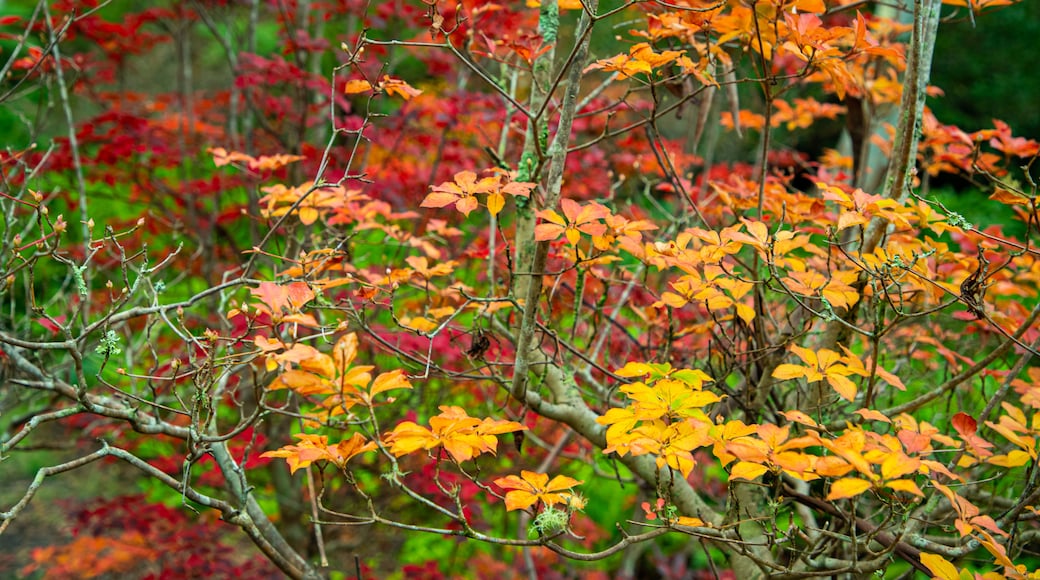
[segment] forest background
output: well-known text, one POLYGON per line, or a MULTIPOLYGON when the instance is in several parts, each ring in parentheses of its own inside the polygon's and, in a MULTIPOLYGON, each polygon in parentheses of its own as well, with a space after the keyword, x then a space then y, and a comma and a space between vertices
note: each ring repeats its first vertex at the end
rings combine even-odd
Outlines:
POLYGON ((1036 313, 1036 143, 1021 136, 1040 135, 1040 79, 1029 67, 1040 25, 1038 2, 701 2, 562 2, 557 24, 538 3, 253 1, 0 3, 0 180, 4 220, 0 332, 0 573, 28 577, 154 576, 509 577, 724 577, 845 575, 1025 576, 1040 567, 1037 530, 1036 313), (937 14, 926 113, 907 103, 908 53, 937 14), (915 142, 905 172, 892 167, 900 135, 915 142))

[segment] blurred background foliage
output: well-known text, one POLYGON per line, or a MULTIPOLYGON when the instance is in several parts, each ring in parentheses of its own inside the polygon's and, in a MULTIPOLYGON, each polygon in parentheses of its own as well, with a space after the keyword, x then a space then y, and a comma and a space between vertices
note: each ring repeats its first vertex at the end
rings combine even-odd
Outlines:
POLYGON ((1037 43, 1040 38, 1040 2, 1027 1, 1003 9, 991 10, 977 18, 974 24, 968 19, 942 22, 937 40, 932 72, 932 84, 944 88, 944 97, 930 99, 929 104, 939 119, 969 131, 989 126, 993 118, 1005 120, 1014 127, 1017 134, 1034 137, 1040 134, 1040 76, 1032 59, 1037 53, 1037 43))

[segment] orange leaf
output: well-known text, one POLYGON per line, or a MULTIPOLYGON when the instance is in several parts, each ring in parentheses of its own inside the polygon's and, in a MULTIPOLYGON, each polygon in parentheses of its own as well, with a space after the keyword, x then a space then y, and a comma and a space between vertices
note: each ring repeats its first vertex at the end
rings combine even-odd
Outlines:
POLYGON ((391 443, 391 453, 398 457, 422 449, 431 449, 437 446, 439 442, 438 438, 428 429, 409 421, 405 421, 397 425, 391 433, 387 434, 387 438, 391 443))
POLYGON ((370 389, 370 397, 386 391, 396 389, 411 389, 412 386, 401 369, 381 374, 374 380, 370 389))
POLYGON ((341 337, 334 346, 333 353, 334 360, 337 372, 341 375, 345 373, 346 369, 353 361, 356 356, 359 342, 356 333, 350 333, 341 337))
POLYGON ((421 203, 419 207, 432 208, 440 208, 455 203, 459 200, 459 196, 455 193, 435 190, 430 192, 421 203))
POLYGON ((889 423, 893 422, 889 418, 880 412, 875 410, 863 408, 854 412, 867 420, 878 421, 889 423))
POLYGON ((325 394, 331 393, 333 389, 330 383, 324 379, 312 373, 298 370, 288 370, 283 373, 272 382, 269 386, 269 390, 278 390, 286 388, 302 395, 325 394))
POLYGON ((993 194, 988 198, 1004 204, 1011 205, 1028 205, 1032 202, 1029 198, 1019 193, 1003 188, 997 188, 993 194))
POLYGON ((372 85, 367 80, 359 79, 354 79, 346 82, 344 92, 346 94, 355 94, 372 90, 372 85))
POLYGON ((789 410, 791 411, 782 412, 781 414, 790 421, 802 424, 814 428, 819 427, 815 420, 814 420, 804 412, 797 410, 789 410))
POLYGON ((831 485, 830 492, 826 498, 827 501, 849 498, 856 496, 866 491, 872 487, 871 482, 857 478, 842 478, 831 485))
POLYGON ((675 524, 680 525, 692 527, 707 527, 707 525, 704 521, 699 518, 692 517, 680 516, 674 522, 675 524))
POLYGON ((523 470, 520 477, 513 475, 497 479, 494 483, 503 489, 512 490, 507 493, 505 498, 507 510, 525 509, 540 501, 549 506, 559 503, 566 503, 574 495, 565 491, 584 482, 560 475, 555 477, 550 481, 547 474, 523 470))
POLYGON ((328 449, 330 455, 334 463, 343 468, 350 459, 362 453, 374 450, 378 447, 375 442, 367 441, 364 436, 354 432, 351 438, 340 441, 336 446, 328 449))
POLYGON ((456 209, 468 217, 468 215, 479 207, 479 202, 475 196, 467 196, 458 200, 456 204, 456 209))
POLYGON ((420 95, 423 91, 414 88, 404 81, 399 79, 395 79, 385 74, 379 86, 390 95, 396 95, 401 97, 406 101, 416 96, 420 95))

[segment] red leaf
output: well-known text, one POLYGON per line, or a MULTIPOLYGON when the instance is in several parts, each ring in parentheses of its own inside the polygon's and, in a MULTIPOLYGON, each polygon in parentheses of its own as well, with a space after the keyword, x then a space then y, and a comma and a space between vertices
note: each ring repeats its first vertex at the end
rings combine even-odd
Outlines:
POLYGON ((977 429, 977 424, 976 420, 966 413, 958 412, 952 419, 952 424, 956 431, 963 437, 967 437, 976 433, 977 429))

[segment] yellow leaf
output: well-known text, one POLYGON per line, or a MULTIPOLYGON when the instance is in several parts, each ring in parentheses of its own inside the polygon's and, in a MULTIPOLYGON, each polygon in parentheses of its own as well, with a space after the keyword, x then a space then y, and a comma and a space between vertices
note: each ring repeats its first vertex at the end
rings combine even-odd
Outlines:
POLYGON ((893 422, 886 416, 877 410, 863 408, 854 412, 860 415, 866 420, 879 421, 887 423, 893 422))
POLYGON ((438 327, 437 323, 424 317, 416 317, 412 318, 408 317, 402 317, 400 320, 401 325, 407 328, 421 332, 430 332, 438 327))
POLYGON ((470 460, 478 455, 485 450, 492 451, 487 447, 483 438, 469 430, 464 430, 457 433, 445 434, 441 441, 444 448, 452 457, 455 461, 459 463, 470 460))
POLYGON ((311 225, 316 222, 320 215, 316 208, 309 206, 305 206, 299 208, 299 216, 300 222, 304 225, 311 225))
POLYGON ((332 358, 324 354, 318 354, 317 356, 300 362, 300 369, 312 372, 319 375, 328 378, 333 378, 336 374, 336 370, 332 358))
POLYGON ((857 389, 856 385, 849 379, 843 376, 832 374, 827 374, 827 381, 838 394, 849 401, 853 401, 856 395, 857 389))
POLYGON ((741 479, 752 480, 756 479, 768 471, 768 468, 764 465, 740 461, 733 468, 730 474, 730 479, 741 479))
POLYGON ((737 302, 735 306, 738 316, 746 323, 750 324, 754 320, 755 316, 755 311, 749 306, 743 303, 737 302))
POLYGON ((538 500, 538 496, 526 491, 511 491, 506 494, 505 500, 507 512, 519 509, 525 509, 536 503, 538 500))
POLYGON ((919 497, 924 497, 924 493, 920 489, 914 481, 906 479, 901 479, 899 480, 890 481, 885 484, 888 488, 898 491, 901 491, 915 495, 919 497))
POLYGON ((933 554, 922 552, 920 556, 921 563, 925 565, 932 573, 934 578, 941 580, 959 580, 960 577, 958 569, 951 563, 941 556, 933 554))
POLYGON ((851 498, 864 492, 872 487, 871 482, 857 478, 844 478, 832 483, 830 492, 826 498, 827 501, 833 501, 839 499, 851 498))
POLYGON ((797 410, 792 410, 780 413, 790 421, 795 422, 814 428, 818 427, 818 424, 804 412, 797 410))
POLYGON ((691 517, 681 516, 676 519, 674 523, 678 525, 688 526, 693 527, 707 527, 704 521, 699 518, 691 517))
POLYGON ((869 222, 869 220, 859 212, 851 211, 843 211, 839 218, 837 227, 838 231, 851 227, 864 224, 869 222))
POLYGON ((633 362, 629 362, 623 367, 613 373, 619 376, 628 378, 630 377, 645 376, 651 372, 652 372, 652 368, 645 363, 633 362))
POLYGON ((488 210, 492 216, 496 216, 503 208, 505 203, 505 199, 503 195, 499 193, 493 193, 488 196, 487 203, 488 210))
POLYGON ((508 491, 505 498, 507 510, 525 509, 541 500, 547 506, 559 503, 567 503, 574 494, 568 493, 560 493, 584 482, 565 476, 556 476, 550 481, 547 474, 522 470, 521 476, 512 475, 493 481, 496 485, 508 491))
POLYGON ((991 464, 1007 468, 1019 467, 1028 463, 1030 459, 1030 455, 1024 451, 1020 450, 1012 450, 1006 455, 998 455, 988 458, 986 461, 991 464))
POLYGON ((806 375, 806 367, 800 365, 788 364, 782 364, 777 366, 772 375, 775 378, 783 380, 798 378, 806 375))
POLYGON ((431 431, 410 421, 406 421, 397 425, 391 433, 387 434, 387 439, 391 444, 391 453, 398 457, 422 449, 431 449, 437 446, 439 440, 431 431))
POLYGON ((356 333, 350 333, 341 337, 337 342, 333 350, 333 355, 336 367, 339 374, 343 374, 347 366, 351 364, 356 356, 359 342, 356 333))

